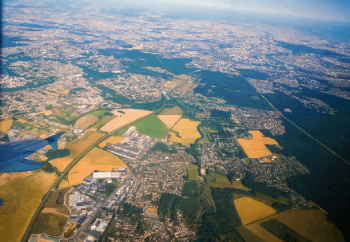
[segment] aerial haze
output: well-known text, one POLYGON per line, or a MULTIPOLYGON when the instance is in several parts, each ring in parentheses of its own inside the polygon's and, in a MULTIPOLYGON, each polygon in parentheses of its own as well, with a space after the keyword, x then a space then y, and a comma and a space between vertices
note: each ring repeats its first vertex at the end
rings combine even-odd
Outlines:
POLYGON ((0 239, 6 241, 94 241, 283 241, 289 238, 294 241, 349 241, 348 225, 350 194, 350 152, 350 48, 349 3, 345 1, 275 1, 150 0, 116 1, 109 0, 35 1, 2 1, 1 27, 0 124, 0 239))

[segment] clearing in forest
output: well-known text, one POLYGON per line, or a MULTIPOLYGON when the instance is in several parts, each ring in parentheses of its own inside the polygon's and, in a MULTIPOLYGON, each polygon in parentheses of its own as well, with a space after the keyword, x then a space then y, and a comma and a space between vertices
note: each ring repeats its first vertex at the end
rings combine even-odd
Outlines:
POLYGON ((68 177, 69 182, 72 186, 80 184, 81 182, 95 170, 102 171, 111 171, 112 169, 123 168, 127 167, 121 159, 114 155, 106 151, 102 150, 98 148, 93 148, 87 155, 81 159, 77 165, 69 172, 68 177))
POLYGON ((152 111, 143 110, 137 109, 118 109, 111 112, 114 114, 113 119, 103 126, 100 130, 103 131, 107 132, 111 132, 121 127, 141 118, 152 113, 152 111))
POLYGON ((264 137, 262 133, 259 131, 249 131, 249 133, 253 135, 253 139, 237 139, 238 142, 241 146, 249 158, 257 158, 264 157, 272 155, 272 154, 269 149, 265 146, 266 144, 271 145, 279 145, 277 141, 273 139, 268 137, 264 137))
POLYGON ((180 143, 183 145, 188 147, 198 139, 201 138, 201 134, 198 131, 198 125, 202 122, 198 121, 193 121, 189 119, 180 119, 177 123, 172 129, 174 131, 169 131, 168 135, 168 140, 173 142, 180 143))
POLYGON ((172 128, 176 123, 182 116, 183 115, 157 115, 158 118, 165 124, 168 129, 172 128))

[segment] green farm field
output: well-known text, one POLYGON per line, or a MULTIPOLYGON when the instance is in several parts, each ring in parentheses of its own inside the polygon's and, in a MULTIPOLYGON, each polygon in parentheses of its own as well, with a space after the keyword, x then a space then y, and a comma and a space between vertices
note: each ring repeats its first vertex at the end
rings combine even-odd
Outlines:
POLYGON ((36 223, 34 228, 33 229, 32 233, 34 234, 38 234, 43 233, 54 236, 60 236, 62 233, 67 220, 68 220, 68 217, 56 214, 50 213, 42 213, 36 223))
POLYGON ((167 134, 168 130, 164 123, 155 115, 151 115, 133 124, 135 127, 136 125, 137 131, 141 134, 148 135, 153 137, 162 138, 167 134))
POLYGON ((198 176, 198 166, 193 164, 189 164, 187 168, 188 178, 188 180, 192 181, 196 181, 200 182, 200 180, 198 176))

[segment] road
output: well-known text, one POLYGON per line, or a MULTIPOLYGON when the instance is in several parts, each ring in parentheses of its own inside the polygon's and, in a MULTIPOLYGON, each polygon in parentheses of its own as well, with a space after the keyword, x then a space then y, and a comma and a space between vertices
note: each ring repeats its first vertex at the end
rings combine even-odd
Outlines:
POLYGON ((73 160, 64 170, 62 173, 49 190, 43 197, 40 204, 37 209, 32 218, 21 240, 21 242, 25 242, 29 240, 30 234, 35 222, 43 209, 47 203, 48 199, 51 197, 52 193, 56 190, 56 186, 60 183, 66 174, 68 174, 71 169, 89 152, 95 147, 108 138, 113 135, 119 130, 148 116, 152 115, 157 112, 159 112, 164 109, 164 108, 166 104, 166 98, 164 98, 164 103, 162 107, 157 110, 154 111, 150 114, 139 119, 134 121, 130 124, 125 125, 112 132, 101 138, 94 143, 81 153, 75 158, 73 160))

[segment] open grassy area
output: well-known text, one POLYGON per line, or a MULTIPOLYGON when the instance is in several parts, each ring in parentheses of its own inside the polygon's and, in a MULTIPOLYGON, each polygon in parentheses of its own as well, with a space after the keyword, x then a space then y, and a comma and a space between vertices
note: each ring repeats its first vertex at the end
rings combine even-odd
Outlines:
POLYGON ((213 130, 206 128, 200 127, 199 129, 201 134, 202 134, 203 137, 199 140, 198 139, 198 143, 203 144, 210 144, 211 142, 210 132, 211 133, 216 133, 219 131, 217 130, 213 130))
POLYGON ((105 113, 110 111, 107 110, 98 110, 94 111, 88 114, 91 115, 92 115, 96 117, 99 117, 105 113))
POLYGON ((88 114, 86 115, 85 115, 77 120, 75 124, 75 128, 85 129, 89 127, 99 120, 98 117, 97 117, 93 115, 88 114))
POLYGON ((35 225, 32 231, 33 234, 38 234, 43 233, 54 236, 60 236, 63 232, 64 227, 68 219, 68 217, 57 214, 51 213, 42 213, 39 217, 35 224, 35 225))
POLYGON ((177 106, 171 108, 167 108, 163 109, 163 111, 159 114, 162 115, 182 115, 183 112, 181 108, 177 106))
POLYGON ((97 148, 92 149, 87 155, 83 157, 73 169, 69 172, 68 177, 69 183, 72 185, 76 185, 81 183, 84 179, 86 177, 96 170, 101 171, 110 171, 115 168, 126 167, 123 161, 116 156, 106 151, 97 148))
POLYGON ((211 187, 222 188, 232 188, 232 185, 226 176, 219 175, 214 173, 208 174, 210 175, 205 176, 206 182, 203 191, 203 196, 207 198, 212 206, 215 208, 215 204, 211 193, 211 187))
POLYGON ((69 238, 75 228, 77 224, 73 222, 74 223, 70 223, 65 229, 64 234, 64 238, 69 238))
POLYGON ((148 135, 153 137, 162 138, 165 136, 168 131, 168 130, 164 123, 155 115, 151 115, 133 124, 135 126, 136 126, 137 131, 141 134, 148 135))
POLYGON ((40 203, 43 196, 49 189, 57 178, 56 173, 45 173, 43 170, 26 177, 19 176, 6 182, 6 183, 0 186, 0 198, 3 199, 4 203, 0 210, 0 235, 1 241, 20 241, 31 219, 40 203))
POLYGON ((187 167, 188 180, 192 181, 196 181, 200 182, 200 180, 198 176, 198 166, 193 164, 189 164, 187 167))

